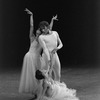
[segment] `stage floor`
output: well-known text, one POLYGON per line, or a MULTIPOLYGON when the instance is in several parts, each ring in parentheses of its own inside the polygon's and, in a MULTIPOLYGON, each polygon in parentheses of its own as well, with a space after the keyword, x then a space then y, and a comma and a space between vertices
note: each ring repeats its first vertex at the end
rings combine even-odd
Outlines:
MULTIPOLYGON (((68 88, 72 88, 77 90, 77 97, 81 98, 79 99, 82 100, 100 100, 100 68, 95 68, 97 67, 91 68, 85 68, 87 67, 83 68, 64 68, 66 67, 62 68, 62 76, 61 81, 64 81, 67 85, 68 88)), ((31 95, 21 94, 18 93, 18 87, 19 85, 20 73, 22 71, 18 70, 13 70, 15 69, 11 70, 5 71, 0 72, 0 100, 28 100, 32 98, 32 96, 31 95)))

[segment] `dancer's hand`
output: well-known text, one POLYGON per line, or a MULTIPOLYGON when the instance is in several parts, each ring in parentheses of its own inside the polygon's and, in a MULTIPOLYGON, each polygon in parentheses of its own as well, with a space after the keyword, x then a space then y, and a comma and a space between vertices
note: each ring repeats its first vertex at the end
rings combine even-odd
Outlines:
POLYGON ((44 69, 40 71, 45 75, 46 79, 48 76, 48 71, 44 69))
POLYGON ((33 15, 33 13, 29 10, 26 8, 25 10, 28 14, 33 15))
POLYGON ((54 54, 56 53, 58 49, 56 48, 52 50, 51 53, 54 54))
POLYGON ((56 16, 53 16, 52 20, 59 20, 57 18, 57 14, 56 16))

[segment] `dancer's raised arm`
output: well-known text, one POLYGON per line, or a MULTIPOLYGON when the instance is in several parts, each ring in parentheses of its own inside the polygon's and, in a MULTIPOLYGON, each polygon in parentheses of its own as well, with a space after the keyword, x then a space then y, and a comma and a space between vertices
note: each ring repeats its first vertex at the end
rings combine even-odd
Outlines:
POLYGON ((57 14, 56 16, 53 16, 52 20, 51 18, 50 26, 50 30, 52 30, 54 20, 59 20, 57 18, 57 14))
POLYGON ((30 13, 30 32, 29 37, 32 43, 32 41, 33 41, 35 37, 34 32, 34 28, 33 17, 33 13, 26 8, 25 10, 29 15, 30 13))

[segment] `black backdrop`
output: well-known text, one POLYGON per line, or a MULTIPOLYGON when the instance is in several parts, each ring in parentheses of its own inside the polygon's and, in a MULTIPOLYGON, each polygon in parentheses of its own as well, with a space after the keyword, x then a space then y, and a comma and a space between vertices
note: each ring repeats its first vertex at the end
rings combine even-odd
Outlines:
POLYGON ((7 69, 10 68, 16 68, 16 66, 20 68, 22 64, 23 58, 25 54, 28 50, 30 45, 29 42, 29 17, 24 10, 26 7, 32 11, 33 12, 35 29, 36 30, 40 21, 45 20, 49 22, 51 21, 52 16, 57 14, 58 16, 59 21, 55 21, 54 23, 53 30, 56 30, 59 34, 64 46, 63 47, 62 49, 58 51, 58 52, 62 65, 73 65, 94 64, 98 64, 100 59, 99 51, 100 49, 99 45, 99 41, 100 27, 99 29, 100 23, 99 25, 100 19, 100 13, 99 0, 76 0, 66 1, 68 2, 63 1, 51 0, 52 1, 44 0, 45 1, 41 0, 42 1, 36 0, 26 0, 28 1, 22 0, 0 0, 0 62, 1 68, 7 69))

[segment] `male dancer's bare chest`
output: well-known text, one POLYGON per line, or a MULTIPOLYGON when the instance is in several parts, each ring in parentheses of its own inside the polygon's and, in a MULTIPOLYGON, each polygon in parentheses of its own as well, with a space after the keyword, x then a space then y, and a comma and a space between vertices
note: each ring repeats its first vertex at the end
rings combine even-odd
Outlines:
POLYGON ((58 44, 56 43, 57 41, 57 36, 56 38, 55 34, 51 34, 49 35, 45 35, 44 40, 46 44, 46 45, 50 46, 51 45, 52 46, 58 44))

